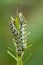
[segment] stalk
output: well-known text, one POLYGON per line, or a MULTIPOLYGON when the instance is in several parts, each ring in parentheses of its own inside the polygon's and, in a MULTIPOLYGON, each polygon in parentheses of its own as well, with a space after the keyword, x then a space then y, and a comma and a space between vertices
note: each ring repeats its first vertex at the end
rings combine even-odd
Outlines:
POLYGON ((17 58, 18 60, 17 61, 17 65, 23 65, 23 62, 21 56, 17 58))
MULTIPOLYGON (((15 19, 12 18, 14 17, 11 17, 11 19, 9 23, 9 26, 12 33, 14 37, 14 39, 13 39, 16 51, 16 57, 9 51, 10 50, 14 51, 14 50, 8 47, 9 50, 8 50, 7 49, 7 53, 11 56, 17 61, 17 65, 23 65, 23 61, 22 60, 24 52, 24 49, 28 48, 27 47, 27 35, 28 35, 27 32, 26 25, 27 27, 26 22, 26 21, 22 13, 21 11, 19 14, 18 13, 15 19)), ((28 47, 33 46, 31 45, 29 46, 28 47)), ((29 34, 30 34, 30 33, 29 32, 29 34)), ((27 60, 26 59, 26 61, 27 61, 27 60)))

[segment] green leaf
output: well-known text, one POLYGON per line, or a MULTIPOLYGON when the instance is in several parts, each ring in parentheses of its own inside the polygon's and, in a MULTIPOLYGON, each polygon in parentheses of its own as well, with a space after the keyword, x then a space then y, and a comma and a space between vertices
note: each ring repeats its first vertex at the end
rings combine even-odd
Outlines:
POLYGON ((21 29, 20 28, 20 25, 18 16, 16 16, 15 23, 17 30, 21 29))

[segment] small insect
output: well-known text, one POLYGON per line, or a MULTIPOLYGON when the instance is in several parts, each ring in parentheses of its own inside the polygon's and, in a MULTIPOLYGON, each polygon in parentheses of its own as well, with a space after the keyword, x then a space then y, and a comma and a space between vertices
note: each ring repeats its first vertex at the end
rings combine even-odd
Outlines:
POLYGON ((9 22, 9 26, 12 33, 14 37, 16 44, 17 50, 16 48, 18 56, 20 56, 22 53, 22 46, 20 38, 20 35, 17 29, 15 23, 14 25, 14 20, 11 16, 11 21, 9 22))
POLYGON ((26 26, 27 26, 26 21, 22 13, 22 12, 19 13, 20 25, 21 25, 20 28, 20 37, 23 50, 25 48, 27 48, 27 38, 26 40, 27 35, 27 31, 26 26))

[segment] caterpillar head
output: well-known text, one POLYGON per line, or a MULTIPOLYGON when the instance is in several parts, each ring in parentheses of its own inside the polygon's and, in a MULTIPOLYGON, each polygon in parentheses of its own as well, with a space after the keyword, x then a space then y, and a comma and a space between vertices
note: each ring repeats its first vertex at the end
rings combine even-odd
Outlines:
POLYGON ((26 20, 25 19, 21 11, 19 14, 19 18, 22 23, 24 23, 22 22, 26 20))

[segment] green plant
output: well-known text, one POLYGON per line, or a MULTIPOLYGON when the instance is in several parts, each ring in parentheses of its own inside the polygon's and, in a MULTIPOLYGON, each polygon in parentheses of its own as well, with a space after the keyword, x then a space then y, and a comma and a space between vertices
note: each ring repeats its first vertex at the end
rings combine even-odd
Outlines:
MULTIPOLYGON (((29 33, 30 35, 30 31, 27 35, 27 29, 25 28, 27 28, 27 24, 25 23, 27 23, 24 16, 23 15, 21 11, 18 15, 18 12, 17 15, 15 19, 12 17, 11 18, 10 22, 9 23, 10 29, 14 37, 13 42, 15 46, 16 50, 16 57, 8 50, 7 49, 7 53, 11 55, 17 62, 17 65, 23 65, 23 59, 22 61, 23 58, 25 48, 26 49, 31 46, 32 46, 31 43, 28 47, 27 42, 27 36, 29 33)), ((8 49, 14 50, 12 49, 8 47, 8 49)), ((31 54, 30 53, 30 55, 31 55, 31 54)), ((27 59, 26 58, 26 60, 27 60, 27 59)))

